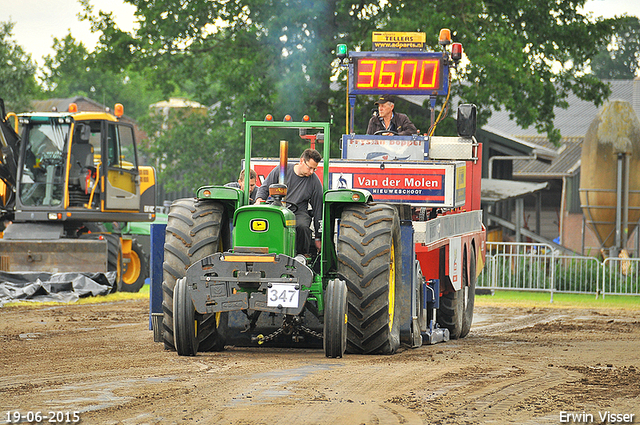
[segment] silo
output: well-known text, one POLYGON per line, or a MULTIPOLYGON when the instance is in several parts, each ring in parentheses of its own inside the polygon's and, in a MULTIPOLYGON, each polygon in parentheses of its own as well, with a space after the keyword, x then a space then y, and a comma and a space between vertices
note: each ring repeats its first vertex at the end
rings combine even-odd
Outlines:
POLYGON ((586 223, 594 230, 603 248, 621 249, 640 218, 640 122, 631 105, 626 101, 614 100, 606 103, 589 127, 582 146, 580 188, 580 196, 586 223), (627 233, 625 231, 625 222, 629 223, 627 233))

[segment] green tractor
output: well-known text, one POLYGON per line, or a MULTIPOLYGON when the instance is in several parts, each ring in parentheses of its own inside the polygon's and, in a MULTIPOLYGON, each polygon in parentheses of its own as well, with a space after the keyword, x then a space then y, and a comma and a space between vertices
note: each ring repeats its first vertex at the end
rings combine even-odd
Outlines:
MULTIPOLYGON (((315 259, 295 255, 295 214, 286 206, 286 185, 278 184, 270 186, 270 202, 257 205, 249 205, 249 187, 244 190, 220 186, 199 187, 195 198, 176 200, 169 210, 164 249, 163 278, 163 338, 166 349, 175 349, 179 355, 194 356, 197 352, 222 350, 226 345, 323 346, 327 357, 342 357, 345 352, 392 354, 400 344, 400 321, 397 316, 400 308, 401 252, 399 206, 373 203, 370 192, 360 189, 329 189, 330 123, 304 122, 246 121, 244 169, 251 169, 252 130, 259 127, 298 129, 300 134, 317 133, 303 138, 325 138, 321 167, 324 186, 321 249, 315 259)), ((287 149, 280 148, 280 168, 286 165, 287 149)))

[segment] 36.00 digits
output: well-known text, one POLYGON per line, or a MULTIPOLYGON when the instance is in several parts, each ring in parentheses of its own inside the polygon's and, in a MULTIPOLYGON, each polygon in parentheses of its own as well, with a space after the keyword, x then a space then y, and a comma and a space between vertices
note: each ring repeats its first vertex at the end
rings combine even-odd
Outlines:
POLYGON ((361 89, 376 89, 399 90, 426 89, 438 89, 441 85, 440 70, 440 60, 435 58, 423 59, 416 58, 398 59, 376 58, 365 58, 357 60, 356 75, 356 88, 361 89))

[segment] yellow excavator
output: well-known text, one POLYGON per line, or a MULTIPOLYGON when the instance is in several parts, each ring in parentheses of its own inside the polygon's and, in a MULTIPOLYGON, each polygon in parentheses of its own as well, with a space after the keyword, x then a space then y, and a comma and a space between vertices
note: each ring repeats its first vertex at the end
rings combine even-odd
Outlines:
POLYGON ((79 111, 77 104, 72 103, 67 112, 52 112, 6 113, 4 103, 0 98, 1 117, 0 132, 0 216, 3 232, 0 242, 0 271, 15 272, 43 271, 56 273, 73 272, 90 273, 115 272, 114 290, 136 292, 141 288, 148 273, 146 254, 139 243, 133 238, 121 235, 111 223, 148 222, 155 220, 155 171, 152 167, 140 165, 133 125, 121 121, 124 112, 122 104, 116 104, 113 112, 79 111))

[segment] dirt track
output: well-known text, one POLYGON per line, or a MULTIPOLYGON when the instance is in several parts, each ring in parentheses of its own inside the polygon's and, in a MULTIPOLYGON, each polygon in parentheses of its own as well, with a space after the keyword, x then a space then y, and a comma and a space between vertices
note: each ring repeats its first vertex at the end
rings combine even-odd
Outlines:
POLYGON ((488 423, 551 424, 567 422, 571 413, 593 415, 571 423, 600 423, 599 412, 633 415, 633 423, 640 423, 640 319, 637 311, 606 310, 522 309, 499 307, 476 307, 476 320, 467 339, 413 349, 405 349, 395 356, 347 356, 342 359, 325 359, 322 350, 293 350, 261 348, 232 348, 220 353, 200 353, 196 358, 179 357, 154 341, 148 326, 148 300, 101 304, 35 308, 7 307, 0 309, 0 423, 7 421, 7 411, 23 413, 40 411, 47 420, 51 412, 78 412, 83 424, 204 423, 243 424, 483 424, 488 423))

